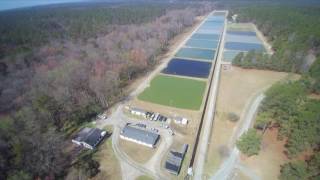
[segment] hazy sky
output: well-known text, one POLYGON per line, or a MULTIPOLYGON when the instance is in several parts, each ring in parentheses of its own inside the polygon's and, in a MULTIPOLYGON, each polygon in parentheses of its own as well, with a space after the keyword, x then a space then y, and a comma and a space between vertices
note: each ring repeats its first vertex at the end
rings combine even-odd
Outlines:
POLYGON ((87 0, 0 0, 0 11, 3 10, 5 10, 17 8, 28 7, 40 5, 54 4, 61 3, 74 2, 89 1, 87 0))

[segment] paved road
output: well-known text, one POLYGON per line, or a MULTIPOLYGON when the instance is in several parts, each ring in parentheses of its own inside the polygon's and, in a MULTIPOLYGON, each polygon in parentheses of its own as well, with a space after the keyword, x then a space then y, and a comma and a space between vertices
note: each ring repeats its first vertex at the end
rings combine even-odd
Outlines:
MULTIPOLYGON (((235 144, 231 153, 228 158, 224 161, 218 170, 210 179, 213 180, 225 180, 231 178, 233 175, 234 169, 238 166, 239 160, 239 155, 240 153, 235 144)), ((253 102, 250 106, 244 117, 242 125, 235 135, 237 140, 244 132, 245 132, 249 129, 252 124, 253 121, 257 111, 260 104, 264 98, 264 94, 261 94, 255 98, 253 102)), ((257 177, 252 171, 249 177, 257 177)))
POLYGON ((225 37, 226 25, 227 22, 225 22, 224 30, 222 36, 221 35, 222 38, 220 44, 220 49, 219 53, 217 57, 216 65, 213 80, 212 78, 211 89, 210 94, 208 94, 209 98, 208 101, 208 105, 205 114, 204 122, 202 128, 202 133, 199 141, 198 150, 196 157, 195 167, 194 170, 195 170, 194 179, 198 180, 203 178, 202 177, 203 173, 203 169, 205 162, 207 151, 209 141, 214 117, 215 109, 216 102, 220 76, 221 67, 221 63, 223 54, 223 49, 225 37))

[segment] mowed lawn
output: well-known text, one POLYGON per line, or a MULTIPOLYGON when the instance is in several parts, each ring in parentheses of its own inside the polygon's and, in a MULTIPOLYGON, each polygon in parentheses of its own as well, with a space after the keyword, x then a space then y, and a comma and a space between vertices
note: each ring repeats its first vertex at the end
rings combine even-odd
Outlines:
POLYGON ((199 110, 202 102, 203 96, 206 86, 206 82, 192 79, 181 78, 169 76, 159 75, 154 78, 151 82, 150 86, 143 91, 137 98, 141 100, 159 104, 174 107, 180 108, 184 109, 199 110))

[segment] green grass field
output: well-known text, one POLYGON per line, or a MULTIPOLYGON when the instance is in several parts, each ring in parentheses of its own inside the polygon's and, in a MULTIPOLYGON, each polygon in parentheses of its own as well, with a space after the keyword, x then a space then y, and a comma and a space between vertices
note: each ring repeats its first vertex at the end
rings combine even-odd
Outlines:
POLYGON ((180 108, 184 109, 199 110, 202 102, 203 96, 206 86, 206 82, 197 80, 176 77, 160 75, 154 78, 151 82, 150 87, 146 88, 137 98, 141 100, 159 104, 169 106, 180 108))

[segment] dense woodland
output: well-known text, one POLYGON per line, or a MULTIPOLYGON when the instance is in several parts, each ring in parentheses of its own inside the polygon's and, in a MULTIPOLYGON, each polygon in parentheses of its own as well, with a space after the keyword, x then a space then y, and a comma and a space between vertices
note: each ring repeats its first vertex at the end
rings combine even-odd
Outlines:
POLYGON ((272 56, 257 52, 252 51, 246 54, 241 53, 234 59, 233 64, 244 68, 253 68, 300 73, 302 77, 296 81, 287 81, 276 84, 269 89, 266 93, 266 97, 262 103, 255 124, 255 129, 249 130, 259 132, 257 133, 246 134, 240 138, 237 144, 240 150, 249 155, 258 154, 260 141, 261 137, 268 128, 279 128, 278 138, 285 141, 286 155, 291 161, 281 167, 281 174, 279 178, 284 180, 301 179, 320 179, 320 154, 319 150, 320 144, 320 72, 320 9, 315 7, 291 8, 267 7, 253 8, 243 9, 239 10, 240 21, 254 21, 271 42, 276 53, 272 56))
MULTIPOLYGON (((171 4, 118 4, 83 7, 82 6, 50 7, 37 9, 0 12, 0 45, 0 82, 0 179, 33 179, 38 177, 42 179, 59 179, 64 177, 70 165, 71 156, 64 149, 70 145, 70 135, 83 124, 95 118, 97 114, 103 111, 125 96, 124 89, 136 76, 150 69, 156 64, 156 57, 167 50, 169 41, 176 35, 195 23, 196 16, 204 14, 212 10, 211 4, 171 4)), ((78 162, 76 168, 83 168, 84 176, 92 176, 97 173, 95 169, 100 165, 86 156, 81 166, 78 162)))

